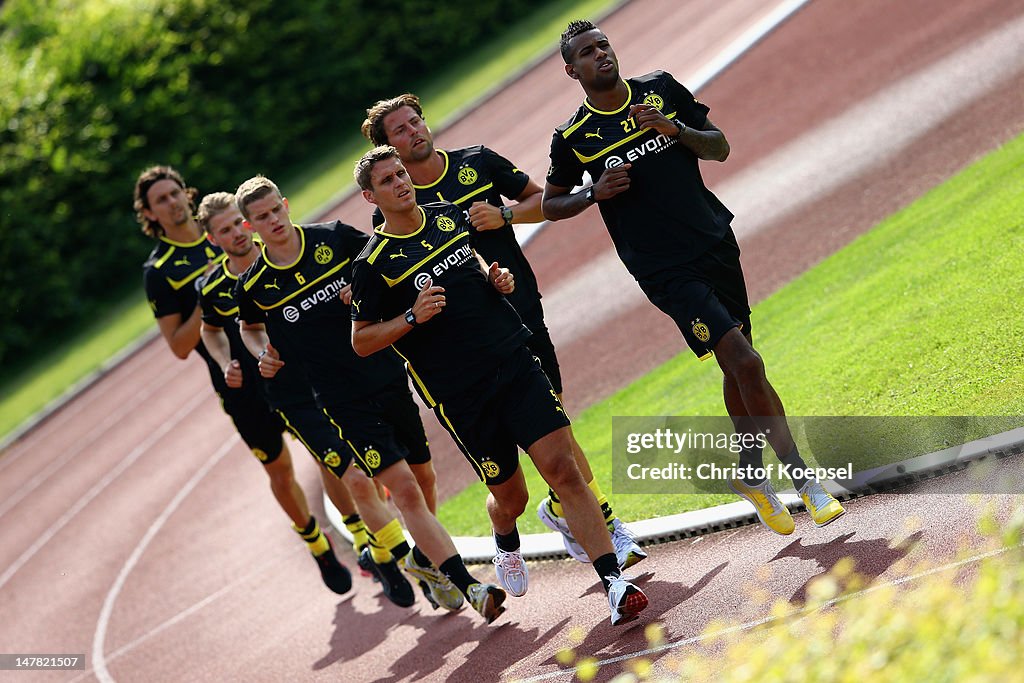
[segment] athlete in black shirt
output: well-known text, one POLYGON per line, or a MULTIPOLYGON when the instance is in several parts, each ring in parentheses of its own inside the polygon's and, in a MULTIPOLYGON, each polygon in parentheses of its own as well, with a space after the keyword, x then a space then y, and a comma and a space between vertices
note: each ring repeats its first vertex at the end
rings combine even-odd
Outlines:
MULTIPOLYGON (((336 593, 346 593, 351 587, 350 573, 338 562, 328 539, 309 512, 299 489, 297 497, 284 480, 284 467, 291 471, 290 457, 281 438, 282 422, 269 409, 256 382, 244 387, 233 379, 231 388, 226 384, 224 372, 200 340, 201 313, 197 286, 214 263, 222 265, 224 258, 221 249, 206 240, 192 213, 195 190, 186 186, 180 174, 171 167, 157 166, 144 170, 137 180, 134 192, 135 209, 144 233, 159 241, 144 266, 145 288, 161 333, 176 356, 185 359, 194 347, 206 363, 214 388, 220 396, 223 408, 232 419, 240 435, 258 459, 268 462, 268 471, 275 485, 275 494, 316 560, 325 584, 336 593)), ((255 378, 255 372, 250 363, 250 375, 255 378)))
MULTIPOLYGON (((763 361, 752 345, 749 305, 729 210, 705 187, 698 166, 699 159, 725 161, 730 149, 723 133, 707 117, 709 109, 663 70, 625 80, 620 76, 617 59, 606 35, 589 21, 576 20, 563 32, 560 46, 567 75, 579 82, 587 97, 574 115, 555 130, 543 203, 544 215, 553 220, 572 217, 596 202, 621 259, 650 300, 675 321, 693 352, 702 360, 715 356, 724 374, 724 403, 739 433, 763 432, 780 460, 801 469, 805 467, 791 435, 780 398, 766 378, 763 361), (571 194, 586 170, 594 180, 592 187, 571 194)), ((732 489, 753 504, 762 522, 775 533, 788 534, 794 530, 793 519, 768 482, 749 478, 732 480, 732 489)), ((793 481, 818 527, 838 518, 845 510, 816 480, 795 476, 793 481)), ((740 464, 754 469, 762 466, 760 449, 741 452, 740 464)))
POLYGON ((299 363, 311 383, 317 400, 337 427, 348 448, 339 454, 340 462, 334 470, 347 482, 357 474, 346 466, 353 460, 359 468, 388 487, 418 547, 400 559, 408 573, 445 586, 449 602, 461 602, 461 592, 490 623, 503 611, 504 592, 496 586, 479 582, 469 574, 451 539, 424 496, 423 486, 410 468, 407 457, 431 469, 429 488, 435 486, 424 432, 400 360, 391 353, 368 359, 358 357, 351 348, 351 262, 367 242, 366 235, 343 223, 298 226, 291 223, 287 202, 273 182, 259 175, 244 182, 234 194, 239 209, 264 243, 262 253, 240 278, 236 289, 244 335, 257 337, 263 347, 260 362, 261 376, 272 377, 289 363, 299 363))
MULTIPOLYGON (((541 208, 542 188, 511 162, 485 146, 479 145, 451 150, 435 149, 432 133, 424 118, 419 97, 408 93, 389 99, 379 101, 368 109, 361 131, 375 145, 391 145, 396 148, 414 186, 418 204, 447 200, 465 210, 474 229, 470 234, 470 243, 487 262, 497 261, 515 274, 515 290, 506 297, 532 334, 525 343, 540 363, 561 402, 563 389, 558 360, 545 322, 537 280, 513 230, 513 223, 536 223, 543 219, 541 208), (506 204, 503 198, 516 200, 514 204, 506 204)), ((630 566, 647 557, 628 529, 613 511, 570 427, 570 437, 576 462, 601 506, 621 568, 630 566)), ((590 562, 585 552, 572 536, 562 514, 561 502, 550 488, 547 496, 539 502, 538 515, 545 525, 561 533, 567 552, 581 562, 590 562)), ((372 224, 377 227, 384 220, 378 208, 373 215, 372 224)))
POLYGON ((588 554, 608 593, 613 625, 631 620, 648 604, 646 596, 623 577, 598 504, 574 462, 567 420, 550 382, 525 344, 530 333, 513 308, 496 289, 509 274, 493 262, 488 269, 469 244, 472 225, 457 206, 445 202, 418 206, 412 184, 395 148, 383 145, 362 156, 354 173, 366 199, 380 208, 385 220, 357 259, 353 271, 352 345, 361 356, 384 352, 392 345, 408 361, 409 369, 426 400, 490 490, 487 507, 502 562, 497 565, 499 581, 516 597, 527 591, 527 572, 521 556, 516 521, 524 510, 529 496, 518 460, 519 446, 529 454, 542 476, 558 494, 572 532, 588 554))
MULTIPOLYGON (((362 520, 363 516, 375 537, 385 536, 388 524, 399 524, 378 495, 374 483, 360 473, 348 481, 358 487, 361 505, 358 509, 346 485, 330 467, 340 465, 339 453, 348 448, 323 411, 317 407, 309 384, 298 365, 283 368, 273 379, 261 379, 255 357, 244 345, 240 334, 235 289, 238 278, 256 259, 258 250, 231 193, 219 192, 205 196, 199 206, 197 220, 212 242, 223 250, 228 258, 203 279, 200 298, 203 314, 201 334, 212 356, 224 369, 225 381, 229 387, 263 387, 267 399, 248 416, 267 430, 276 430, 278 449, 256 451, 268 474, 274 495, 294 523, 295 530, 306 537, 317 524, 310 516, 305 495, 295 478, 289 450, 279 436, 285 427, 306 447, 320 465, 319 472, 324 489, 343 517, 343 521, 352 534, 357 554, 373 543, 362 520)), ((397 568, 384 578, 395 578, 396 585, 385 583, 385 593, 393 599, 408 602, 412 590, 397 568)), ((380 547, 376 553, 379 565, 393 561, 388 548, 380 547)))

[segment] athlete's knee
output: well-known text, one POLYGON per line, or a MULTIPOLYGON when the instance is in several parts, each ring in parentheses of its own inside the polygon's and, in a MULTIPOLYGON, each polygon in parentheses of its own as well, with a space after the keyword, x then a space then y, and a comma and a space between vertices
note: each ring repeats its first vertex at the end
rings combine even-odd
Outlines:
POLYGON ((765 376, 765 367, 762 358, 758 352, 750 346, 736 353, 730 358, 728 370, 733 380, 738 384, 743 384, 762 381, 765 376))
POLYGON ((354 465, 350 465, 341 479, 347 487, 352 496, 358 500, 364 500, 368 498, 377 496, 377 490, 373 481, 354 465))
POLYGON ((386 484, 396 504, 403 509, 415 506, 425 505, 425 500, 419 482, 409 469, 405 468, 389 474, 386 484))
POLYGON ((515 519, 522 515, 526 510, 529 500, 529 491, 524 487, 505 487, 495 490, 491 489, 491 495, 501 512, 511 518, 515 519))
POLYGON ((567 451, 558 457, 550 459, 543 473, 544 478, 550 487, 561 497, 563 492, 571 494, 586 489, 587 485, 576 463, 571 451, 567 451))
POLYGON ((289 460, 280 458, 273 462, 266 464, 264 468, 273 486, 282 486, 291 485, 295 479, 295 475, 294 470, 289 460))

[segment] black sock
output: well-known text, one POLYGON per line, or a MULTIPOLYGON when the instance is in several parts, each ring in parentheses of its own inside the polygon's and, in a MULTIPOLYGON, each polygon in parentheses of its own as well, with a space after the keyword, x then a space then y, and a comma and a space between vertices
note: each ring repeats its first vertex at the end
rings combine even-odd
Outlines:
POLYGON ((429 567, 433 566, 428 557, 422 552, 418 546, 414 546, 412 550, 413 557, 417 565, 421 567, 429 567))
POLYGON ((618 567, 618 561, 614 553, 608 553, 599 557, 592 563, 602 582, 605 591, 607 592, 609 588, 609 582, 608 577, 617 578, 621 573, 618 567))
POLYGON ((752 486, 760 483, 767 478, 764 476, 756 476, 764 473, 763 452, 762 447, 755 445, 748 449, 745 449, 740 452, 739 463, 741 470, 744 470, 744 476, 740 477, 744 484, 752 486), (755 472, 755 470, 760 470, 760 472, 755 472))
POLYGON ((796 445, 794 444, 792 451, 784 458, 779 459, 785 465, 789 466, 791 478, 795 487, 799 491, 809 480, 801 476, 797 476, 793 470, 797 469, 804 470, 807 466, 805 462, 800 456, 796 445))
POLYGON ((390 550, 396 561, 400 559, 410 552, 410 548, 407 541, 404 540, 399 543, 390 549, 390 550))
POLYGON ((521 544, 518 530, 516 526, 509 534, 500 534, 495 531, 494 535, 497 547, 506 552, 512 552, 518 550, 521 544))
POLYGON ((479 582, 475 578, 470 575, 460 555, 456 554, 444 561, 438 568, 462 593, 468 597, 468 589, 471 584, 479 582))

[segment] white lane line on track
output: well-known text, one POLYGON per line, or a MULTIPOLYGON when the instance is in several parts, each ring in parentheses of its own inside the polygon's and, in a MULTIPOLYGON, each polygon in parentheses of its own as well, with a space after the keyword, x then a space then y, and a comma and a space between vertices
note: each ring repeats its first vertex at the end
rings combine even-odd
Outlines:
MULTIPOLYGON (((62 453, 61 457, 50 461, 49 465, 39 472, 27 482, 21 484, 16 492, 0 504, 0 518, 12 509, 22 500, 85 449, 107 433, 109 428, 125 419, 127 415, 135 411, 142 402, 155 392, 162 389, 169 376, 180 374, 178 368, 172 367, 152 381, 147 383, 143 391, 133 395, 130 401, 125 401, 118 410, 108 413, 107 417, 92 429, 83 437, 76 439, 74 446, 62 453)), ((85 401, 79 401, 83 406, 85 401)))
MULTIPOLYGON (((218 590, 147 631, 142 635, 114 650, 105 656, 105 661, 109 663, 132 651, 139 646, 171 627, 203 609, 242 584, 251 580, 257 576, 263 576, 267 574, 269 569, 285 560, 288 555, 281 555, 257 566, 247 573, 238 577, 218 590)), ((91 675, 95 669, 89 668, 68 681, 74 683, 91 675)))
MULTIPOLYGON (((1022 547, 1021 545, 999 548, 911 575, 876 584, 864 589, 829 600, 821 604, 797 609, 784 615, 766 617, 736 625, 725 629, 681 640, 596 662, 597 667, 658 653, 730 634, 744 631, 775 622, 810 614, 849 600, 867 595, 892 586, 897 586, 988 559, 1022 547)), ((520 683, 530 683, 534 681, 548 680, 577 674, 575 668, 547 673, 524 679, 515 679, 520 683)))
POLYGON ((4 586, 18 570, 22 567, 84 508, 152 446, 181 422, 186 416, 210 396, 204 393, 195 395, 181 409, 154 431, 141 443, 129 453, 55 522, 37 538, 35 542, 0 576, 0 589, 4 586))
POLYGON ((217 463, 241 440, 238 433, 234 433, 214 454, 204 461, 204 463, 183 486, 151 525, 124 564, 106 597, 99 616, 94 634, 92 653, 92 662, 93 670, 97 678, 105 683, 113 683, 114 680, 107 669, 103 647, 112 612, 117 599, 128 577, 148 547, 167 521, 191 492, 217 463))
MULTIPOLYGON (((712 190, 737 216, 732 225, 741 240, 770 226, 772 218, 778 218, 882 164, 890 163, 930 130, 970 107, 978 98, 999 88, 999 84, 1024 68, 1024 16, 988 33, 933 65, 912 74, 874 94, 849 111, 819 125, 712 190), (865 121, 887 121, 890 125, 865 125, 865 121)), ((544 306, 554 345, 558 348, 599 330, 612 320, 649 302, 612 250, 596 257, 571 277, 545 293, 544 306), (588 302, 587 316, 579 316, 579 301, 588 302)))

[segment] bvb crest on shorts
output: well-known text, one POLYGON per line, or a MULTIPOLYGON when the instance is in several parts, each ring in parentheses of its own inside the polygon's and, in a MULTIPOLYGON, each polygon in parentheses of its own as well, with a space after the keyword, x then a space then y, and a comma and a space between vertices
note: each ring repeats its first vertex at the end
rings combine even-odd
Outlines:
POLYGON ((266 452, 258 448, 252 448, 252 452, 255 457, 261 462, 266 462, 269 456, 266 452))
POLYGON ((323 265, 329 264, 333 257, 333 251, 328 245, 322 245, 317 247, 314 253, 314 258, 318 264, 323 265))
POLYGON ((454 230, 456 226, 455 221, 451 218, 447 216, 439 216, 436 221, 436 225, 438 229, 444 232, 449 232, 454 230))
POLYGON ((471 185, 476 182, 478 175, 476 171, 472 167, 466 166, 459 169, 457 176, 460 183, 464 185, 471 185))
POLYGON ((370 448, 365 452, 365 461, 368 467, 375 469, 379 467, 381 463, 381 454, 376 449, 370 448))
POLYGON ((694 321, 692 329, 694 335, 700 342, 709 342, 711 334, 708 326, 698 319, 694 321))
POLYGON ((485 461, 481 463, 482 470, 483 468, 485 474, 488 478, 493 479, 497 477, 500 473, 500 469, 498 465, 492 461, 485 461))
POLYGON ((324 463, 329 467, 336 467, 341 464, 341 459, 338 453, 334 451, 330 451, 324 458, 324 463))
POLYGON ((654 93, 649 93, 644 99, 644 104, 651 106, 659 110, 661 110, 664 104, 663 99, 658 95, 654 93))

